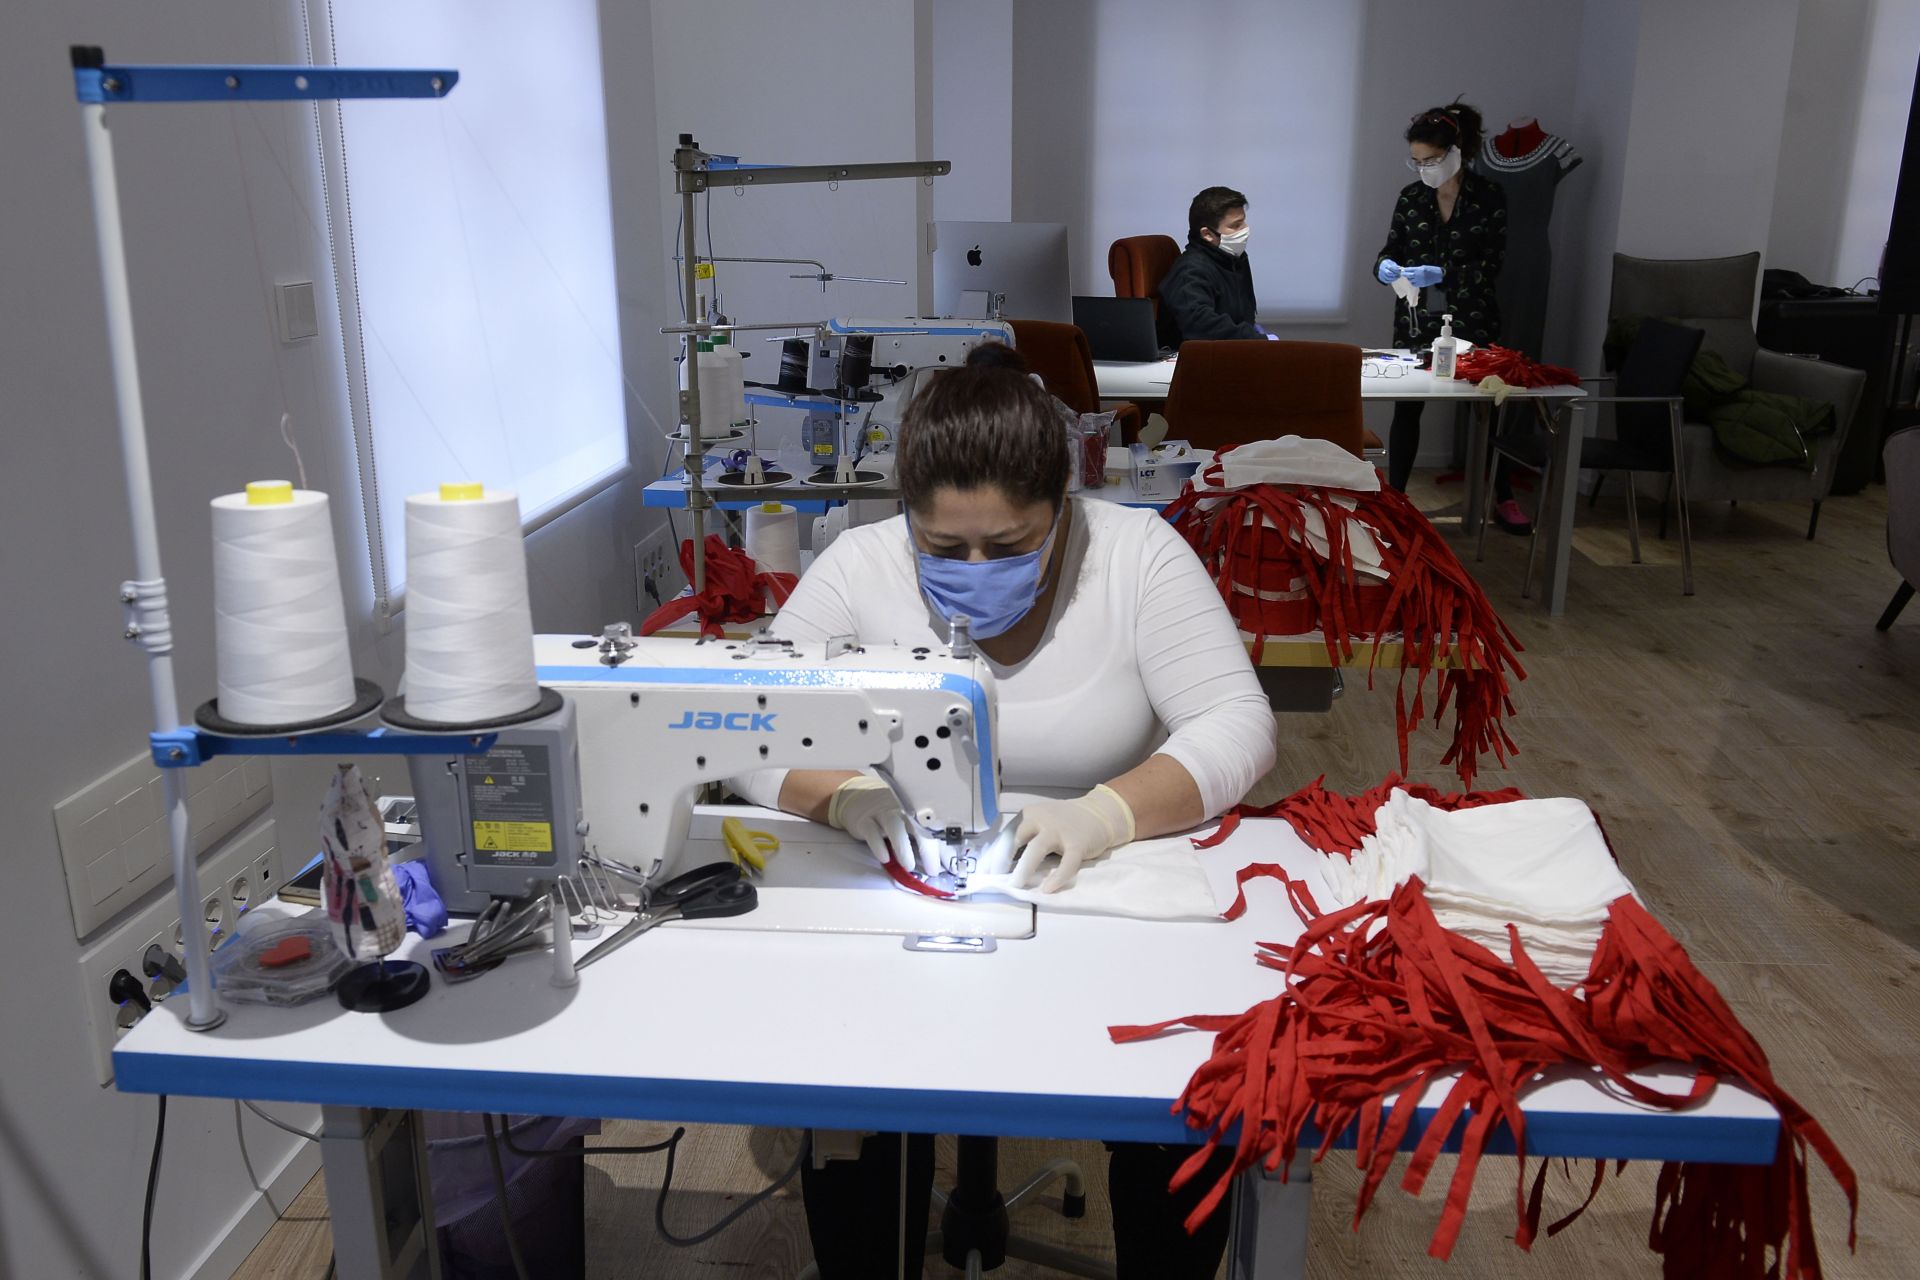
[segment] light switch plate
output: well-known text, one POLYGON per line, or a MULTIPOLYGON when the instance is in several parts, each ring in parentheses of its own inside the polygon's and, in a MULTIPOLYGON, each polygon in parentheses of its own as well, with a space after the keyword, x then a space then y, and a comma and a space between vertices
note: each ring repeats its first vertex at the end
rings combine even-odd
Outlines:
POLYGON ((315 337, 318 333, 317 313, 314 284, 309 280, 276 284, 275 291, 281 342, 292 342, 315 337))
MULTIPOLYGON (((54 806, 57 837, 66 874, 76 938, 84 939, 171 876, 171 864, 161 772, 148 755, 142 753, 54 806)), ((271 799, 270 774, 264 759, 224 756, 198 768, 183 770, 188 786, 190 826, 196 854, 202 854, 264 808, 271 799)))

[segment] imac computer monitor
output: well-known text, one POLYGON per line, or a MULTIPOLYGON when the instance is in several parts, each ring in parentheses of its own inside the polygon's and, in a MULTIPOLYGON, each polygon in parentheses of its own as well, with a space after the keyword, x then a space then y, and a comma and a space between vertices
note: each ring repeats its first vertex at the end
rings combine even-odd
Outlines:
POLYGON ((1072 322, 1067 229, 1064 224, 1038 223, 940 221, 933 223, 933 303, 936 314, 956 318, 998 318, 1072 322))

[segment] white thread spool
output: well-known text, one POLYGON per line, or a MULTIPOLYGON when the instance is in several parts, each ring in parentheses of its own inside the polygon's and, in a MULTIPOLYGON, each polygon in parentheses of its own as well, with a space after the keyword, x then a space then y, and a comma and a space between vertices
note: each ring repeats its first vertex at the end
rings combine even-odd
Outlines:
MULTIPOLYGON (((745 422, 748 418, 744 382, 744 355, 729 344, 724 343, 697 352, 702 430, 703 438, 719 436, 729 429, 745 422)), ((680 379, 683 390, 687 384, 686 370, 683 364, 680 379)))
POLYGON ((516 495, 511 491, 484 491, 479 484, 445 484, 435 493, 411 495, 406 500, 406 619, 405 630, 406 710, 417 719, 449 724, 464 724, 501 718, 529 710, 540 698, 535 670, 524 546, 516 495))
POLYGON ((245 725, 285 725, 324 719, 352 706, 355 690, 328 497, 320 492, 296 490, 286 481, 251 482, 244 493, 224 495, 211 500, 218 708, 222 719, 245 725))
POLYGON ((745 549, 762 571, 796 574, 800 573, 797 509, 790 505, 768 502, 748 509, 745 514, 745 549))

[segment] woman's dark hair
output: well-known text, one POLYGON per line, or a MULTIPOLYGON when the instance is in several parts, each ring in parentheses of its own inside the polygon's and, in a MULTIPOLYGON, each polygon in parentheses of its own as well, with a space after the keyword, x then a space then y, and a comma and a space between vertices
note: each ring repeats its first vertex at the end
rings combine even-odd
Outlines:
POLYGON ((1452 104, 1430 109, 1414 116, 1405 133, 1406 141, 1420 143, 1442 149, 1458 146, 1464 163, 1476 159, 1481 152, 1483 137, 1482 117, 1477 109, 1456 99, 1452 104))
POLYGON ((1196 240, 1202 228, 1217 232, 1220 223, 1233 208, 1244 208, 1248 203, 1247 197, 1240 192, 1226 186, 1212 186, 1201 191, 1191 201, 1189 211, 1189 241, 1196 240))
POLYGON ((1048 503, 1057 509, 1064 498, 1069 475, 1068 439, 1051 397, 1025 373, 1025 360, 1003 344, 991 343, 973 349, 965 366, 935 375, 914 396, 904 413, 899 436, 896 474, 904 502, 910 511, 927 512, 936 489, 947 486, 966 491, 994 486, 1016 504, 1048 503))

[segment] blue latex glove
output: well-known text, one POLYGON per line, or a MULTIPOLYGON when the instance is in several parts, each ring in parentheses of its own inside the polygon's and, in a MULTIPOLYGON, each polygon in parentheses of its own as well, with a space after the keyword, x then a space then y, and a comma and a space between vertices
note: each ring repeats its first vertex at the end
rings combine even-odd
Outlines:
POLYGON ((1414 287, 1425 288, 1438 284, 1444 276, 1443 268, 1432 265, 1417 265, 1404 268, 1405 277, 1414 287))
POLYGON ((400 892, 408 928, 425 939, 433 938, 446 929, 449 917, 445 904, 430 880, 426 863, 423 859, 395 864, 392 869, 395 881, 400 892))
POLYGON ((1382 284, 1390 284, 1402 275, 1403 269, 1400 264, 1391 259, 1383 258, 1379 263, 1377 269, 1377 277, 1382 284))

